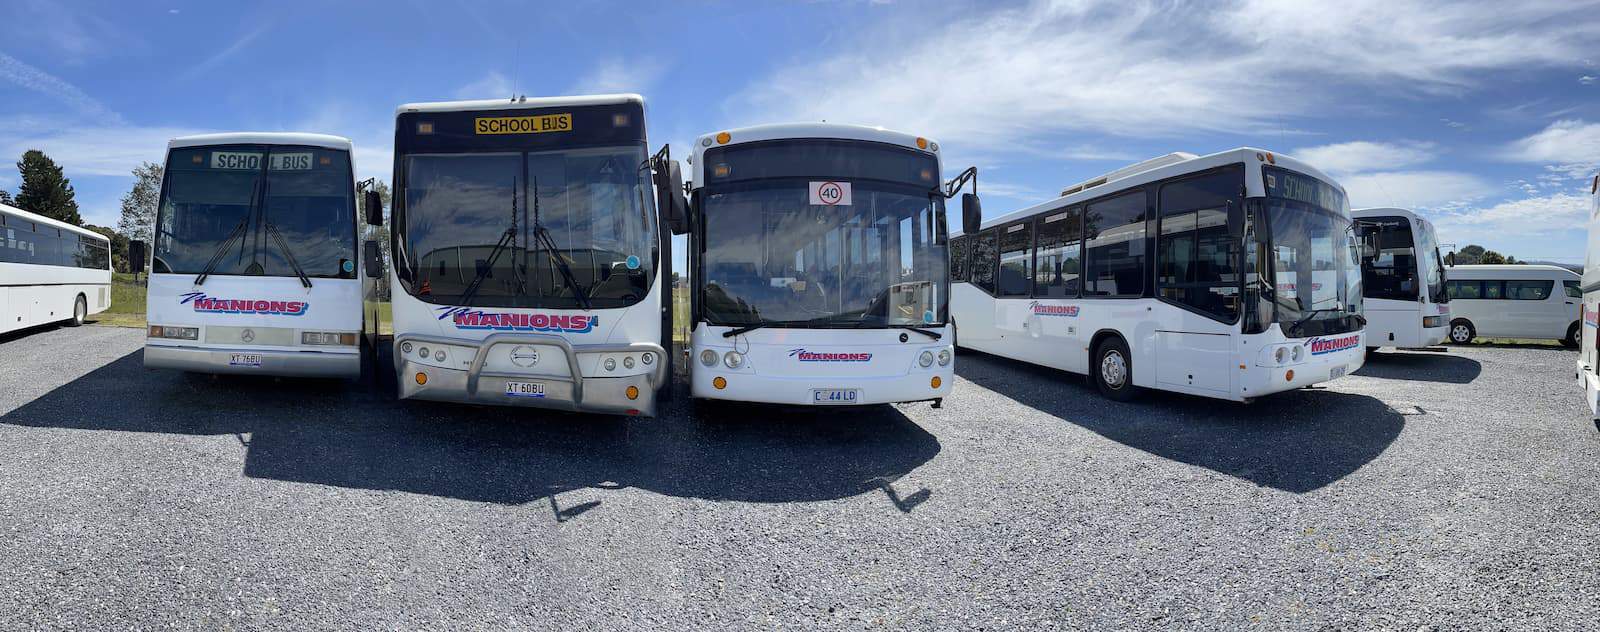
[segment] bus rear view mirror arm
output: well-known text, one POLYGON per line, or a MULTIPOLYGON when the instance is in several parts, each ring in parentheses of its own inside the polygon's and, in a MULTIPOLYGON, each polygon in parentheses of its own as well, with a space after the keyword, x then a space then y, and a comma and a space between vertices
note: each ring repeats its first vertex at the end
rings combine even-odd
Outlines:
POLYGON ((664 145, 660 151, 649 160, 656 192, 658 210, 661 215, 662 223, 675 235, 687 234, 690 230, 687 203, 683 195, 684 187, 680 163, 670 158, 670 145, 664 145))
POLYGON ((955 178, 945 185, 943 194, 947 199, 955 196, 969 181, 972 185, 972 192, 962 195, 962 234, 974 234, 979 231, 982 221, 981 205, 977 192, 977 167, 972 166, 963 171, 955 178))

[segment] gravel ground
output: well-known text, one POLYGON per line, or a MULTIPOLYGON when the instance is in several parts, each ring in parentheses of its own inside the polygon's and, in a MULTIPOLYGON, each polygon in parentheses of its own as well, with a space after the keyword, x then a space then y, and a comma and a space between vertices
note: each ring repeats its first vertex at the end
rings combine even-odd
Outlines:
POLYGON ((139 330, 87 327, 0 337, 0 628, 100 628, 832 628, 1585 629, 1600 619, 1600 439, 1571 381, 1572 352, 1540 348, 1467 348, 1444 353, 1382 353, 1351 378, 1245 405, 1157 394, 1131 406, 1101 400, 1077 377, 977 354, 958 357, 960 382, 942 410, 923 404, 815 414, 737 407, 700 420, 681 398, 659 419, 622 419, 397 402, 364 384, 196 376, 142 368, 139 330))

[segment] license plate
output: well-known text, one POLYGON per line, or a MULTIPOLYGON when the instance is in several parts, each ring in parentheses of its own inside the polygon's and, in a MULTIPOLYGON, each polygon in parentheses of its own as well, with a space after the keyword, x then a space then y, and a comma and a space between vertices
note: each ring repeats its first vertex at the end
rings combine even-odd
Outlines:
POLYGON ((234 366, 260 367, 262 355, 258 354, 237 354, 231 354, 229 365, 234 366))
POLYGON ((505 387, 505 392, 507 396, 520 397, 530 397, 541 398, 545 397, 545 391, 543 383, 531 382, 506 382, 505 387))
POLYGON ((1330 379, 1341 377, 1346 374, 1347 366, 1337 366, 1330 369, 1330 379))
POLYGON ((859 398, 859 389, 812 389, 813 403, 817 404, 840 405, 856 404, 859 398))

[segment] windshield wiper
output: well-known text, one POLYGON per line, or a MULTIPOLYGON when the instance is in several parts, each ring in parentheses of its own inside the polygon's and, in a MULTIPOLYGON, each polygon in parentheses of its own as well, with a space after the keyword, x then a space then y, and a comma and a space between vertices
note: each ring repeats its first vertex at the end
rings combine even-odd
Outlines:
POLYGON ((287 241, 276 227, 270 220, 265 220, 264 226, 282 251, 286 260, 299 277, 304 287, 309 289, 314 285, 294 256, 287 241))
POLYGON ((904 329, 918 333, 929 337, 934 340, 942 340, 942 334, 941 333, 916 325, 903 324, 905 325, 888 325, 889 328, 904 329))
POLYGON ((1320 313, 1339 312, 1343 311, 1342 307, 1326 308, 1314 309, 1305 313, 1302 317, 1292 324, 1286 332, 1286 335, 1292 335, 1304 326, 1308 322, 1320 313))
POLYGON ((230 233, 222 242, 206 265, 193 281, 194 285, 201 286, 220 263, 233 241, 243 235, 248 225, 251 214, 247 213, 230 233))
POLYGON ((535 177, 532 181, 533 215, 532 228, 536 239, 541 247, 545 250, 548 257, 555 263, 565 282, 573 292, 583 309, 588 310, 592 309, 587 289, 578 282, 571 268, 564 258, 560 255, 559 250, 548 230, 543 225, 541 221, 537 180, 535 177))
POLYGON ((505 231, 490 253, 485 265, 477 271, 476 275, 460 296, 459 303, 464 306, 471 306, 470 302, 489 274, 500 256, 515 239, 516 229, 514 225, 505 231))

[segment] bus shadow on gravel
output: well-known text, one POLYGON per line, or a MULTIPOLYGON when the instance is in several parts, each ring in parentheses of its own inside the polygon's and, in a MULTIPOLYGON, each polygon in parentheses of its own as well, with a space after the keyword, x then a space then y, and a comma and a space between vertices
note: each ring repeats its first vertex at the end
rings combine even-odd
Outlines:
POLYGON ((1170 460, 1190 464, 1267 487, 1294 493, 1312 492, 1343 479, 1380 455, 1399 435, 1404 425, 1403 416, 1381 401, 1368 396, 1318 389, 1283 392, 1246 404, 1147 390, 1133 403, 1119 403, 1104 398, 1080 375, 980 353, 963 352, 957 362, 958 376, 1033 409, 1078 426, 1129 447, 1170 460))
POLYGON ((927 499, 929 489, 895 489, 892 483, 939 453, 938 440, 891 406, 803 417, 783 413, 752 416, 720 414, 716 419, 699 421, 682 393, 655 419, 586 415, 526 409, 399 401, 366 383, 189 374, 145 369, 137 350, 0 416, 0 425, 239 437, 245 476, 359 489, 388 490, 491 503, 518 504, 549 499, 558 521, 595 508, 592 504, 561 509, 554 496, 568 490, 634 487, 669 496, 765 503, 811 502, 878 492, 902 512, 927 499))
POLYGON ((1459 355, 1435 352, 1376 351, 1368 354, 1363 368, 1351 374, 1373 378, 1465 384, 1473 382, 1481 373, 1482 367, 1479 361, 1459 355))

